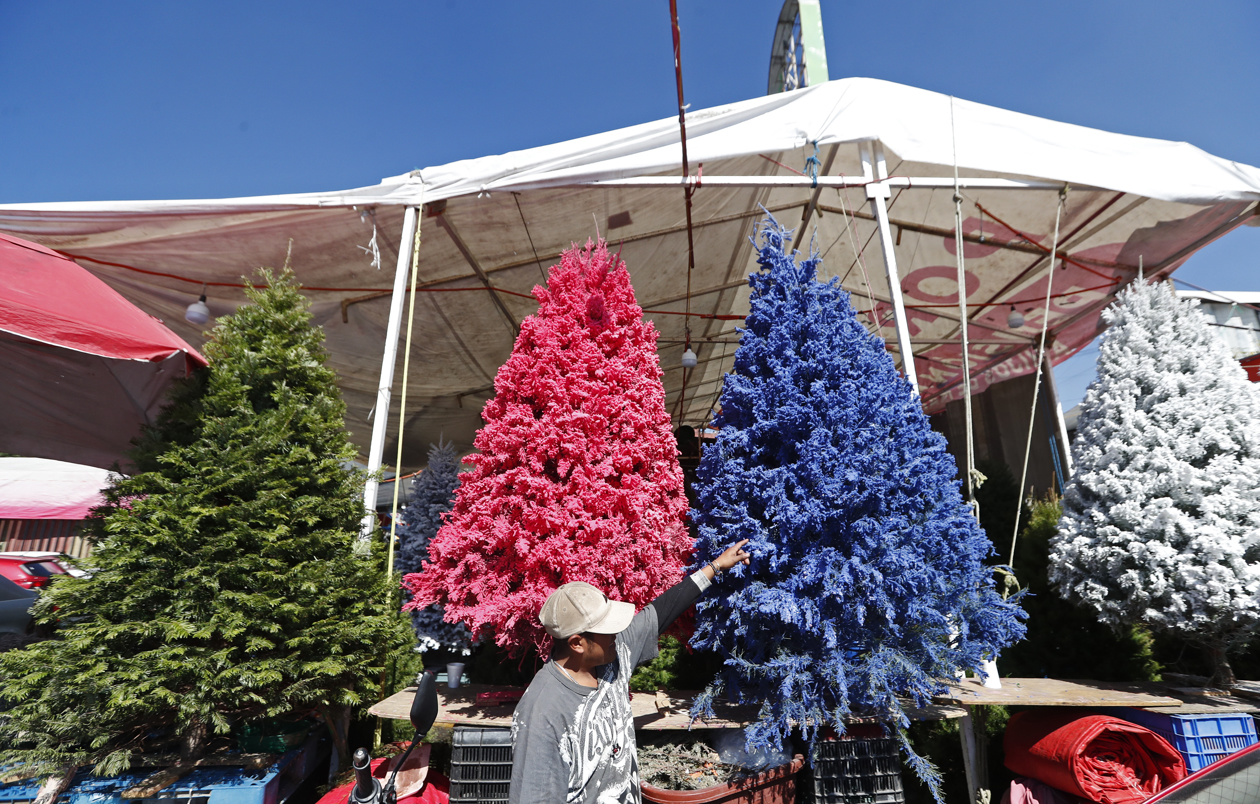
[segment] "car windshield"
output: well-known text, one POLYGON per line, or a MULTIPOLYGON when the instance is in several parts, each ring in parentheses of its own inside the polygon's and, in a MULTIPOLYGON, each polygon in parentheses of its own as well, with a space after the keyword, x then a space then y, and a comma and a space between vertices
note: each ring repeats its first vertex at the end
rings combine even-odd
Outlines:
POLYGON ((49 560, 45 561, 39 561, 29 562, 22 565, 23 571, 32 576, 41 577, 47 577, 58 574, 65 574, 65 572, 56 561, 49 560))
POLYGON ((1260 801, 1260 752, 1254 751, 1233 761, 1223 761, 1199 778, 1159 799, 1159 804, 1249 804, 1260 801))

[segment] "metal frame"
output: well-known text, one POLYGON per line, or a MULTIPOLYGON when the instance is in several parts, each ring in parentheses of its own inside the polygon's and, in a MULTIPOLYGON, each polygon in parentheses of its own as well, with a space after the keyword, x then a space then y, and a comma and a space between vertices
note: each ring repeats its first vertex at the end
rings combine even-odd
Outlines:
MULTIPOLYGON (((864 188, 871 207, 871 216, 877 224, 889 290, 889 302, 893 309, 897 348, 901 358, 903 372, 918 394, 919 388, 894 249, 892 226, 887 207, 893 189, 970 189, 1060 191, 1063 183, 999 178, 961 178, 937 177, 889 176, 882 143, 875 141, 857 143, 863 171, 863 176, 706 176, 702 182, 710 187, 755 188, 864 188)), ((387 330, 368 461, 368 473, 373 475, 381 468, 391 397, 411 245, 419 222, 420 200, 416 205, 407 207, 398 259, 387 330)), ((513 186, 511 190, 566 186, 644 188, 680 186, 694 190, 701 185, 698 176, 645 176, 580 182, 513 186)), ((366 512, 363 520, 361 538, 369 538, 375 522, 375 498, 379 481, 369 478, 364 495, 366 512)), ((483 283, 497 268, 475 272, 483 283)), ((833 147, 827 161, 833 160, 837 149, 833 147)), ((1100 189, 1082 186, 1074 189, 1085 191, 1100 189)), ((810 202, 788 205, 813 207, 810 202)), ((730 219, 744 218, 749 215, 736 215, 730 219)), ((515 324, 509 313, 505 318, 515 324)))
POLYGON ((865 188, 877 224, 889 291, 890 302, 893 309, 898 350, 901 355, 903 374, 910 383, 915 393, 919 392, 913 352, 897 268, 893 242, 887 209, 887 201, 891 194, 882 144, 876 141, 872 143, 864 143, 859 146, 865 188))
POLYGON ((773 40, 767 94, 775 94, 827 82, 829 78, 819 0, 784 0, 773 40))
MULTIPOLYGON (((896 176, 868 177, 819 175, 816 179, 804 175, 766 176, 742 176, 706 175, 701 179, 693 175, 685 179, 675 176, 649 176, 598 180, 570 183, 543 183, 511 186, 511 190, 567 187, 584 187, 648 188, 688 184, 715 187, 783 188, 848 187, 862 187, 876 182, 888 188, 923 189, 954 189, 954 179, 945 177, 918 177, 896 176)), ((965 189, 1008 190, 1061 190, 1065 183, 1013 179, 973 177, 959 179, 958 186, 965 189)), ((1104 191, 1099 187, 1072 185, 1075 191, 1104 191)), ((870 149, 871 143, 858 143, 861 152, 870 149)), ((874 140, 875 147, 882 153, 882 146, 874 140)))
MULTIPOLYGON (((707 176, 702 181, 709 186, 761 188, 806 188, 816 190, 806 205, 806 219, 817 205, 819 188, 864 187, 878 229, 903 372, 915 392, 919 392, 912 348, 895 254, 888 205, 892 189, 968 189, 1061 191, 1064 183, 993 178, 965 178, 889 176, 882 144, 877 140, 857 143, 863 172, 862 177, 830 176, 707 176)), ((419 218, 420 203, 407 207, 391 300, 368 462, 369 479, 364 490, 365 513, 359 542, 365 549, 375 527, 375 502, 379 482, 374 476, 382 464, 406 285, 419 218)), ((968 716, 961 720, 960 736, 971 804, 977 804, 980 783, 987 779, 987 759, 968 706, 968 716)), ((582 182, 513 185, 511 191, 567 186, 643 188, 680 186, 693 193, 701 184, 698 176, 651 176, 582 182)), ((1070 477, 1072 468, 1062 407, 1058 400, 1051 362, 1046 354, 1043 367, 1055 419, 1054 425, 1064 467, 1070 477)), ((1183 251, 1188 253, 1242 224, 1241 216, 1183 251)), ((463 247, 459 248, 483 283, 492 289, 486 272, 463 247)), ((439 221, 460 247, 463 243, 445 220, 439 221)), ((495 299, 509 323, 516 324, 495 293, 495 299)), ((1183 256, 1180 252, 1164 262, 1163 271, 1183 256)), ((1077 191, 1098 191, 1102 188, 1078 186, 1077 191)), ((834 144, 827 163, 834 158, 838 144, 834 144)), ((976 373, 985 370, 990 364, 977 368, 976 373)), ((692 388, 719 382, 721 378, 692 388)), ((731 220, 748 216, 736 215, 731 220)))

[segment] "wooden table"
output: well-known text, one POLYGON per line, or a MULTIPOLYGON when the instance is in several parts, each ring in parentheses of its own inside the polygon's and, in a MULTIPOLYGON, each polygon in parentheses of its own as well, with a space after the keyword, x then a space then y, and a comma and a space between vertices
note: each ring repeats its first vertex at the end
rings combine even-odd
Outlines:
MULTIPOLYGON (((714 704, 714 718, 693 721, 689 711, 697 691, 672 691, 668 693, 631 693, 631 709, 636 729, 659 730, 686 730, 694 726, 698 728, 743 728, 757 719, 758 707, 754 705, 738 706, 719 701, 714 704)), ((439 711, 436 723, 485 727, 510 727, 515 704, 479 707, 475 701, 477 693, 512 689, 507 687, 475 684, 468 684, 454 690, 439 686, 439 711)), ((407 720, 416 688, 410 687, 372 706, 369 710, 371 714, 387 719, 407 720)), ((912 720, 935 720, 966 717, 966 708, 945 703, 906 711, 912 720)))
MULTIPOLYGON (((445 687, 438 688, 439 706, 436 723, 485 727, 510 727, 516 703, 488 706, 477 705, 475 700, 477 693, 513 689, 508 687, 476 684, 469 684, 453 690, 445 687)), ((694 693, 674 692, 669 694, 631 693, 631 708, 636 728, 653 730, 688 729, 692 723, 689 712, 694 693)), ((714 706, 716 717, 696 724, 705 728, 740 728, 756 720, 757 706, 735 706, 719 703, 714 706)), ((369 709, 369 713, 385 718, 407 720, 415 688, 410 687, 376 704, 369 709)))
POLYGON ((960 720, 960 737, 971 804, 979 801, 978 792, 988 785, 987 753, 984 741, 977 737, 973 714, 973 707, 998 705, 1104 707, 1163 707, 1180 709, 1183 705, 1182 698, 1173 696, 1164 685, 1150 682, 1130 683, 1113 683, 1088 680, 1062 680, 1039 678, 1001 678, 1001 688, 987 688, 976 678, 969 678, 952 685, 947 693, 936 698, 937 702, 964 706, 968 713, 960 720))
MULTIPOLYGON (((1260 700, 1201 694, 1185 687, 1151 682, 1125 683, 1035 678, 1003 678, 1000 689, 986 688, 976 679, 962 679, 927 707, 905 709, 911 720, 959 719, 964 763, 972 804, 977 801, 977 791, 987 783, 987 763, 983 740, 978 740, 973 718, 975 706, 1012 705, 1023 706, 1138 707, 1173 713, 1230 712, 1260 712, 1260 700)), ((683 730, 691 728, 742 728, 756 720, 758 707, 714 703, 714 719, 692 721, 689 711, 697 691, 674 691, 667 693, 631 693, 631 708, 637 730, 683 730)), ((438 724, 496 727, 510 727, 515 704, 479 706, 476 702, 477 693, 512 689, 500 686, 469 684, 454 690, 439 686, 438 724)), ((383 718, 407 720, 416 688, 410 687, 370 707, 369 713, 383 718)))
POLYGON ((1061 680, 1041 678, 1002 678, 1000 689, 984 687, 977 678, 968 678, 951 685, 949 692, 936 698, 937 702, 966 705, 1084 706, 1093 707, 1116 707, 1182 706, 1182 699, 1171 696, 1164 685, 1151 682, 1129 683, 1115 683, 1086 680, 1061 680))

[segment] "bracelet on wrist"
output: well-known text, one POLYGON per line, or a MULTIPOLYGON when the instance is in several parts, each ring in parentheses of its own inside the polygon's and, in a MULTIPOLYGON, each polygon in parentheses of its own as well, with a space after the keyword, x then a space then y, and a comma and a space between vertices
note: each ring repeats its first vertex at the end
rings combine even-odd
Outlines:
POLYGON ((714 572, 714 576, 721 574, 721 568, 717 565, 715 561, 710 561, 709 564, 712 568, 714 572))

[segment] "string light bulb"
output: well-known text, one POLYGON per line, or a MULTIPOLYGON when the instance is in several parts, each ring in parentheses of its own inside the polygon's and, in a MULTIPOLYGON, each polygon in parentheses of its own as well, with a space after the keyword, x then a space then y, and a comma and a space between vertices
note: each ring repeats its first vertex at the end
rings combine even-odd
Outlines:
POLYGON ((198 300, 188 305, 185 314, 185 319, 191 323, 198 326, 203 326, 208 323, 210 316, 210 312, 206 302, 207 298, 205 292, 206 286, 204 283, 202 292, 198 300))
POLYGON ((1017 329, 1021 327, 1025 324, 1025 318, 1023 314, 1016 309, 1014 305, 1011 305, 1007 321, 1009 328, 1013 329, 1017 329))
POLYGON ((688 369, 696 367, 698 360, 696 353, 695 353, 688 344, 681 358, 681 364, 683 367, 688 369))

